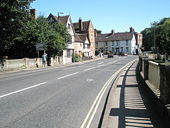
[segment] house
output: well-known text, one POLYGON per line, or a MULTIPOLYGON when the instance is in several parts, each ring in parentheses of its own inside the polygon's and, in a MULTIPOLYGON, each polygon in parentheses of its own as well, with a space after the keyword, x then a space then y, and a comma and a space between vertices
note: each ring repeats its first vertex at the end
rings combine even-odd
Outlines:
POLYGON ((74 27, 72 23, 70 15, 64 16, 58 16, 58 17, 51 14, 50 14, 47 19, 48 19, 49 22, 56 22, 64 24, 66 26, 69 33, 71 37, 70 41, 68 43, 67 41, 66 48, 67 49, 63 50, 63 64, 70 63, 72 62, 72 56, 74 52, 74 48, 75 36, 75 32, 74 27))
POLYGON ((85 40, 84 45, 84 49, 85 47, 84 52, 85 52, 90 56, 94 57, 95 55, 95 33, 93 25, 91 20, 87 21, 82 21, 82 20, 80 17, 79 20, 77 23, 73 23, 75 31, 75 32, 79 34, 80 37, 84 42, 85 40), (87 39, 84 37, 87 36, 87 39))
POLYGON ((111 32, 112 33, 101 34, 97 34, 96 41, 96 51, 100 51, 104 53, 111 52, 115 53, 116 54, 123 53, 132 54, 136 54, 137 45, 136 44, 136 40, 134 32, 130 31, 131 32, 127 32, 115 33, 113 29, 111 32))
POLYGON ((79 34, 75 33, 75 42, 73 43, 74 49, 74 53, 82 55, 80 54, 83 54, 83 48, 84 42, 79 36, 79 34))

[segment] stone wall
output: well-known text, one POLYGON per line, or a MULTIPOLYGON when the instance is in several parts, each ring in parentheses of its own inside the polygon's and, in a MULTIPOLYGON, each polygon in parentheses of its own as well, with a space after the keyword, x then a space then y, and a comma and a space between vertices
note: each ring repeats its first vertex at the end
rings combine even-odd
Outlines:
MULTIPOLYGON (((4 59, 0 61, 0 71, 9 71, 21 69, 32 68, 36 68, 44 66, 42 64, 42 59, 40 58, 31 58, 33 59, 28 58, 24 58, 22 59, 4 59)), ((49 62, 51 63, 47 63, 51 66, 52 66, 64 63, 62 61, 62 57, 57 57, 59 56, 51 58, 50 58, 49 62)))
POLYGON ((153 85, 155 89, 160 90, 160 71, 159 64, 152 61, 149 61, 148 67, 149 66, 147 70, 148 70, 148 81, 153 85))
POLYGON ((165 104, 170 104, 170 65, 162 64, 160 64, 160 97, 161 101, 165 104))

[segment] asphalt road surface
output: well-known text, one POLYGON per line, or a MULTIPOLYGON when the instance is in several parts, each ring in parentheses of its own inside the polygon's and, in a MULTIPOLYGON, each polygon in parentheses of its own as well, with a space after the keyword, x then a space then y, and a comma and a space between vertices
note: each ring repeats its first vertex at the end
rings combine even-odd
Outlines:
POLYGON ((109 78, 118 70, 129 62, 137 58, 137 56, 120 56, 122 57, 115 56, 114 58, 104 59, 80 64, 72 65, 65 67, 45 69, 38 70, 24 71, 12 73, 2 74, 0 76, 0 128, 81 128, 93 128, 97 127, 99 122, 102 110, 106 96, 108 88, 105 88, 104 94, 100 93, 104 86, 107 85, 109 78))

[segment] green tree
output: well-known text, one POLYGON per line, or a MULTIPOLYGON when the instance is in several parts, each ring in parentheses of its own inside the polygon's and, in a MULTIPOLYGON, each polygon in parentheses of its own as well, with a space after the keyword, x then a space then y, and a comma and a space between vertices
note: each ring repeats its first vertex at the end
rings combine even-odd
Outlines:
POLYGON ((168 53, 170 56, 170 17, 169 19, 165 19, 167 20, 161 25, 160 26, 159 41, 159 48, 162 53, 168 53))
POLYGON ((9 51, 16 41, 17 40, 21 39, 20 37, 22 30, 23 26, 24 28, 25 22, 26 22, 30 19, 30 15, 29 11, 30 3, 34 1, 35 0, 1 0, 0 5, 0 40, 1 44, 0 47, 0 56, 7 55, 9 54, 9 51))
POLYGON ((39 42, 43 42, 45 45, 45 49, 47 52, 49 57, 50 56, 53 56, 60 55, 58 56, 62 55, 62 51, 64 50, 66 46, 66 41, 67 43, 69 39, 69 35, 66 28, 63 24, 53 23, 49 23, 47 19, 41 16, 37 20, 39 32, 39 39, 38 37, 39 42))
POLYGON ((163 54, 166 53, 170 54, 170 18, 164 18, 162 19, 158 22, 156 22, 152 23, 150 28, 148 28, 144 29, 141 33, 143 34, 143 45, 146 51, 147 50, 151 50, 151 47, 154 47, 155 44, 156 48, 157 46, 158 52, 163 54))

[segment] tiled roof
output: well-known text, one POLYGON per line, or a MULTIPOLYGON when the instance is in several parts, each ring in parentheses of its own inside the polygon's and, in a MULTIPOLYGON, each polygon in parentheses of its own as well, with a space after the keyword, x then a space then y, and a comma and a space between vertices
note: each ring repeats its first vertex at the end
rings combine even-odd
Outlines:
POLYGON ((133 36, 133 33, 127 32, 121 32, 123 33, 118 33, 110 34, 112 33, 104 34, 98 34, 96 38, 96 41, 98 42, 113 41, 119 40, 117 41, 126 40, 132 40, 133 36))
MULTIPOLYGON (((88 30, 89 25, 90 21, 85 21, 81 23, 83 24, 83 30, 81 31, 87 32, 88 30)), ((79 23, 73 23, 75 30, 78 31, 79 29, 79 23)))
POLYGON ((69 15, 65 16, 60 16, 58 17, 54 15, 50 14, 48 17, 49 19, 50 16, 54 18, 53 19, 56 21, 59 21, 59 23, 62 23, 66 25, 68 20, 70 16, 69 15))
POLYGON ((79 34, 75 33, 75 42, 78 42, 83 43, 83 40, 80 38, 79 34))
POLYGON ((59 16, 58 19, 60 23, 62 23, 66 25, 68 21, 69 17, 69 15, 65 16, 59 16))

